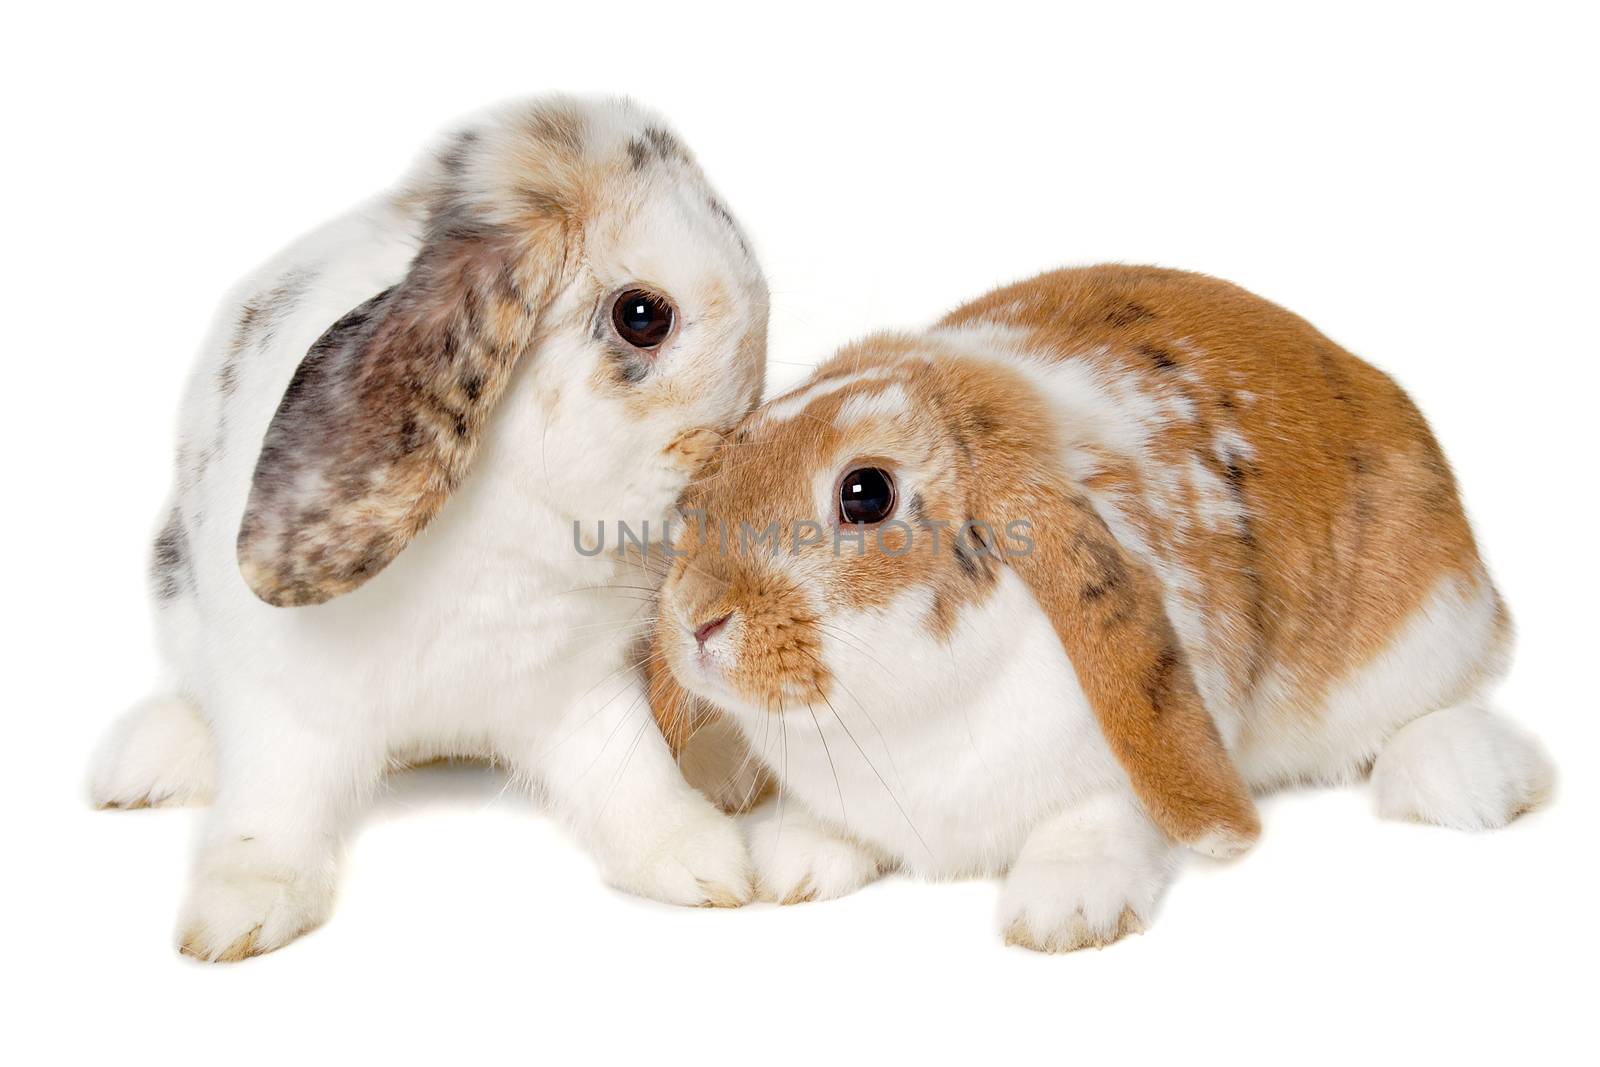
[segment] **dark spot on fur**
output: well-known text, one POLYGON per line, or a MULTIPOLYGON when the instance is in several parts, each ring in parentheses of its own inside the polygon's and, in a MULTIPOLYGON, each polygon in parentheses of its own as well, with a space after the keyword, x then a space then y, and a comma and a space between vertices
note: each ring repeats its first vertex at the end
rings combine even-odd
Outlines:
POLYGON ((1264 585, 1258 559, 1259 547, 1247 493, 1247 481, 1256 473, 1236 460, 1231 460, 1222 466, 1222 472, 1234 500, 1238 513, 1235 537, 1243 559, 1235 569, 1247 589, 1247 618, 1250 631, 1257 638, 1248 645, 1249 661, 1246 674, 1251 687, 1258 681, 1264 662, 1261 652, 1270 624, 1266 609, 1264 585))
POLYGON ((651 126, 644 131, 644 135, 662 161, 669 162, 675 159, 686 159, 686 153, 671 134, 660 128, 651 126))
POLYGON ((951 418, 946 420, 946 428, 953 443, 962 456, 964 466, 970 469, 973 465, 973 459, 972 450, 961 420, 955 418, 951 418))
POLYGON ((1234 394, 1225 392, 1219 395, 1218 403, 1221 408, 1226 411, 1234 411, 1236 408, 1236 402, 1234 394))
POLYGON ((742 252, 748 259, 752 255, 744 236, 738 224, 727 207, 713 195, 708 194, 706 201, 708 208, 716 218, 726 226, 734 236, 742 252))
POLYGON ((481 373, 473 373, 464 377, 461 381, 461 388, 470 400, 477 401, 481 395, 485 379, 481 373))
POLYGON ((954 531, 950 541, 953 554, 962 573, 971 580, 982 583, 993 579, 992 562, 998 558, 998 552, 991 540, 993 532, 985 522, 968 517, 963 524, 954 531))
POLYGON ((960 569, 967 578, 974 580, 980 580, 984 573, 976 556, 966 542, 966 537, 958 533, 952 540, 954 556, 960 569))
POLYGON ((461 311, 465 321, 465 331, 468 338, 475 338, 482 333, 483 322, 481 298, 475 289, 469 287, 461 293, 461 311))
POLYGON ((989 439, 1000 427, 998 420, 988 406, 978 405, 972 409, 969 420, 969 427, 974 438, 981 440, 989 439))
POLYGON ((189 540, 178 510, 174 508, 154 541, 151 564, 151 578, 157 598, 165 602, 194 587, 194 574, 189 540))
POLYGON ((1115 566, 1102 568, 1098 575, 1083 586, 1080 591, 1082 599, 1089 602, 1098 601, 1121 588, 1126 579, 1126 570, 1118 559, 1115 566))
POLYGON ((553 191, 525 185, 518 188, 519 195, 525 205, 538 216, 549 218, 566 218, 573 213, 567 201, 553 191))
POLYGON ((1103 530, 1103 525, 1096 515, 1093 527, 1078 530, 1073 537, 1072 548, 1086 578, 1079 592, 1085 602, 1095 602, 1123 589, 1129 577, 1121 552, 1109 539, 1109 534, 1102 536, 1098 531, 1103 530))
POLYGON ((351 574, 357 576, 362 576, 382 568, 387 563, 390 556, 389 546, 385 538, 378 536, 371 540, 362 556, 352 569, 351 574))
POLYGON ((579 117, 571 111, 557 107, 538 110, 530 119, 528 129, 534 138, 550 146, 575 156, 582 152, 582 129, 579 117))
POLYGON ((925 504, 923 496, 919 493, 914 495, 909 505, 908 512, 912 522, 920 525, 926 523, 925 504))
POLYGON ((1165 645, 1153 664, 1146 681, 1146 692, 1153 711, 1158 718, 1166 712, 1175 681, 1175 675, 1182 661, 1182 655, 1175 646, 1169 643, 1165 645))
POLYGON ((1112 306, 1106 313, 1104 321, 1111 326, 1124 327, 1156 318, 1155 314, 1138 302, 1129 302, 1112 306))
POLYGON ((1151 345, 1141 345, 1139 351, 1150 360, 1154 367, 1159 370, 1167 370, 1174 369, 1178 364, 1167 351, 1157 346, 1151 345))
POLYGON ((511 264, 508 262, 501 265, 495 276, 495 286, 500 297, 508 302, 521 305, 523 309, 532 312, 533 309, 529 307, 511 264))
POLYGON ((1351 400, 1345 389, 1345 378, 1333 352, 1326 347, 1319 347, 1317 351, 1318 363, 1325 381, 1332 395, 1336 398, 1342 398, 1342 402, 1349 404, 1351 400))
POLYGON ((613 381, 622 386, 633 386, 644 380, 649 374, 652 364, 636 350, 618 345, 610 335, 609 315, 602 315, 598 323, 596 340, 606 343, 613 381))
POLYGON ((737 224, 731 213, 724 204, 713 195, 707 195, 706 202, 710 211, 725 225, 736 230, 737 224))
POLYGON ((650 158, 650 149, 642 140, 634 139, 629 142, 627 149, 631 162, 632 171, 639 171, 645 168, 650 158))
POLYGON ((247 299, 241 307, 232 343, 216 375, 217 389, 224 398, 232 395, 237 388, 241 362, 247 349, 270 344, 281 318, 293 311, 319 273, 311 268, 296 268, 282 275, 276 285, 247 299))
POLYGON ((644 379, 648 373, 648 366, 640 359, 623 357, 619 361, 619 373, 623 381, 628 384, 636 384, 644 379))
POLYGON ((479 140, 479 134, 471 129, 461 132, 449 142, 439 154, 439 160, 442 167, 452 176, 457 175, 464 169, 466 161, 474 144, 479 140))
POLYGON ((416 451, 422 444, 423 439, 420 428, 415 417, 408 414, 400 428, 400 449, 403 454, 409 454, 416 451))

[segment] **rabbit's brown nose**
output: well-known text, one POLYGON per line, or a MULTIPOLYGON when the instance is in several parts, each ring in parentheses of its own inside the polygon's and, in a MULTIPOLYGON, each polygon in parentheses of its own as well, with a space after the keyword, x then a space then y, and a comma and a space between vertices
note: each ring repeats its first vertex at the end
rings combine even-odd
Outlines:
POLYGON ((726 624, 731 617, 731 611, 698 627, 693 633, 699 646, 703 648, 706 642, 726 624))

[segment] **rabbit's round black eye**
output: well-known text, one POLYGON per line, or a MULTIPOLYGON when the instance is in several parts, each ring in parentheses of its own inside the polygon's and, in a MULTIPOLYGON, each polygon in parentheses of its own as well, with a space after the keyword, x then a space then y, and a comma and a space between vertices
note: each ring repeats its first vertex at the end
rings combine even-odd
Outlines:
POLYGON ((867 525, 882 522, 894 512, 896 498, 895 484, 891 475, 885 470, 874 467, 864 467, 851 470, 844 477, 839 486, 839 517, 842 524, 867 525))
POLYGON ((674 320, 674 309, 666 299, 654 293, 643 290, 629 290, 617 296, 612 309, 612 321, 617 334, 628 344, 640 349, 652 349, 660 345, 671 331, 674 320))

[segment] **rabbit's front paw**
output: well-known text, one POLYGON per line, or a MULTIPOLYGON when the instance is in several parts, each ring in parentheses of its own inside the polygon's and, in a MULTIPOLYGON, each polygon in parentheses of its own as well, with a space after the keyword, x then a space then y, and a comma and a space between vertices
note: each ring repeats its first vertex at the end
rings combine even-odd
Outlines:
POLYGON ((736 823, 695 793, 691 803, 685 803, 681 822, 644 850, 641 861, 609 866, 606 880, 623 890, 668 903, 691 906, 736 907, 749 902, 753 892, 747 852, 736 823))
POLYGON ((208 962, 233 962, 277 949, 324 922, 332 907, 332 879, 285 867, 257 864, 232 856, 212 862, 203 862, 190 889, 179 926, 178 939, 180 952, 208 962))
POLYGON ((1063 952, 1108 945, 1127 935, 1142 932, 1175 868, 1174 851, 1157 829, 1126 799, 1094 798, 1044 824, 1031 835, 1005 880, 1000 909, 1000 925, 1006 943, 1046 952, 1063 952))
POLYGON ((757 899, 785 905, 836 898, 853 892, 880 876, 883 865, 879 858, 859 843, 840 836, 819 823, 793 803, 786 804, 780 820, 779 804, 772 802, 751 813, 744 821, 756 874, 757 899))
POLYGON ((1146 918, 1151 914, 1162 883, 1153 884, 1149 875, 1108 858, 1080 864, 1024 863, 1014 868, 1006 879, 1001 902, 1001 927, 1006 943, 1044 952, 1064 952, 1091 947, 1104 947, 1130 934, 1143 932, 1146 918))
POLYGON ((205 804, 213 793, 214 760, 210 733, 195 704, 180 695, 152 697, 123 716, 98 746, 90 776, 90 798, 96 807, 117 809, 205 804))

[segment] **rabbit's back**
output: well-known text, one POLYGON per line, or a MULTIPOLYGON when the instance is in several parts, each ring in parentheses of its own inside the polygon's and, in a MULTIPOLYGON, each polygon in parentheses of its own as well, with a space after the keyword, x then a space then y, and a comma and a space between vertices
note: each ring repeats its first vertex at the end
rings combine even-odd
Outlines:
MULTIPOLYGON (((1063 393, 1094 394, 1101 411, 1073 407, 1065 421, 1087 424, 1107 414, 1124 432, 1079 438, 1069 449, 1073 472, 1120 535, 1145 557, 1163 581, 1169 614, 1191 657, 1203 695, 1248 770, 1252 743, 1271 749, 1283 733, 1304 734, 1307 721, 1326 714, 1362 671, 1392 652, 1418 617, 1442 612, 1470 621, 1447 662, 1436 667, 1438 687, 1467 686, 1498 663, 1509 637, 1509 621, 1481 565, 1448 463, 1416 406, 1392 379, 1344 350, 1299 317, 1230 283, 1198 274, 1144 267, 1109 266, 1058 271, 1002 289, 955 311, 941 325, 954 330, 1002 326, 1049 363, 1063 393)), ((1321 776, 1274 755, 1263 757, 1254 778, 1321 776)))

